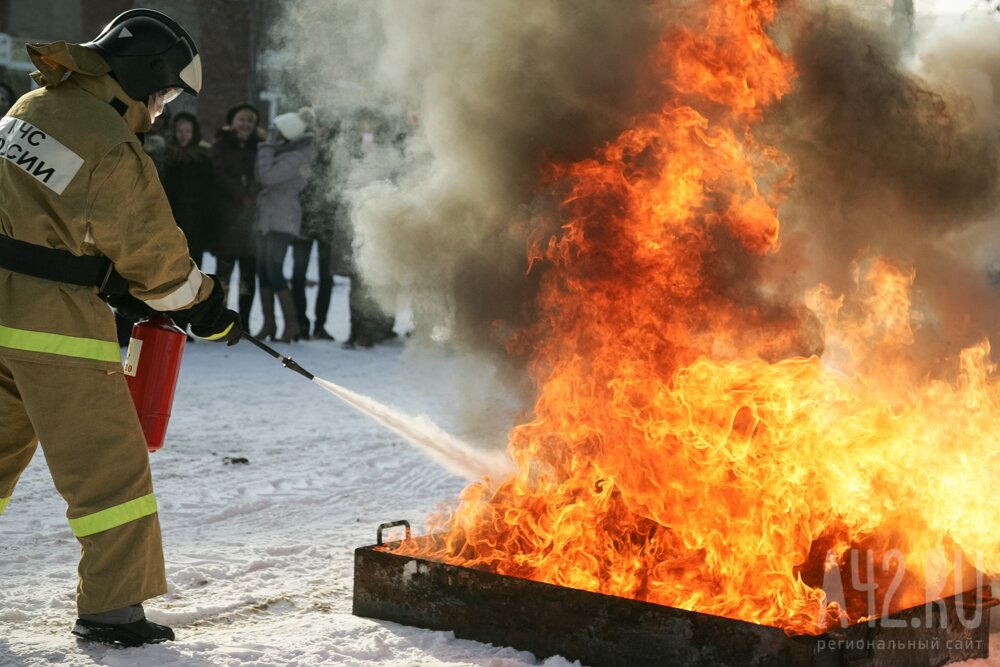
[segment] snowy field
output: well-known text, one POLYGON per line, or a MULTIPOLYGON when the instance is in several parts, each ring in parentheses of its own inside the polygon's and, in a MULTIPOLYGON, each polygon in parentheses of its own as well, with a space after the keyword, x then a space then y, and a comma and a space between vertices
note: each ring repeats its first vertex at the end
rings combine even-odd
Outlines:
MULTIPOLYGON (((245 342, 230 348, 200 342, 187 346, 166 447, 151 457, 166 553, 169 594, 146 605, 149 618, 175 627, 177 642, 125 650, 77 642, 69 633, 75 615, 74 592, 78 546, 64 518, 65 506, 55 491, 40 451, 19 483, 8 510, 0 520, 0 666, 231 667, 367 665, 449 667, 516 667, 541 664, 554 667, 576 664, 557 657, 542 661, 528 653, 457 639, 452 635, 351 616, 353 548, 374 543, 377 524, 406 517, 416 528, 435 505, 455 499, 465 482, 431 462, 400 439, 245 342)), ((425 414, 450 430, 455 389, 449 384, 450 354, 444 346, 430 363, 413 364, 403 341, 368 351, 345 351, 336 343, 314 341, 279 347, 312 373, 414 414, 425 414)), ((346 284, 337 280, 329 327, 339 342, 347 337, 346 284)), ((993 634, 992 659, 963 664, 1000 667, 1000 635, 993 634)))

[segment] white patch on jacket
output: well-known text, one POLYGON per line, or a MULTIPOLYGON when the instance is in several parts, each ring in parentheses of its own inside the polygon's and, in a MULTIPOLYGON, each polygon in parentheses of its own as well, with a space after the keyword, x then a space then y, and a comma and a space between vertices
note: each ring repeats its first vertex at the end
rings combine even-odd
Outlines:
POLYGON ((0 157, 14 164, 58 194, 62 193, 78 172, 84 160, 65 146, 28 122, 12 117, 7 116, 0 119, 0 157))

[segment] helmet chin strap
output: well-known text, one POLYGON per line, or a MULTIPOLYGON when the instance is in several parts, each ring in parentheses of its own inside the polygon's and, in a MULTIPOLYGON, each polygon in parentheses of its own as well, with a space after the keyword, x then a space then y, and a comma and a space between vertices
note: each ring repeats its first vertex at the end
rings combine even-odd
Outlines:
POLYGON ((156 118, 161 115, 165 107, 165 102, 163 92, 158 92, 153 94, 147 99, 146 104, 150 117, 151 122, 155 122, 156 118))

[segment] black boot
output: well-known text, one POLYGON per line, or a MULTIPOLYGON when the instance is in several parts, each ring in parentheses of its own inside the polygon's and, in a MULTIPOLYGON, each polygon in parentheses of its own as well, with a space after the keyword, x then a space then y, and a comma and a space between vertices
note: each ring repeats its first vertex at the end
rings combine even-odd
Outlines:
POLYGON ((366 349, 374 347, 374 342, 370 334, 366 332, 358 334, 352 332, 348 340, 342 344, 342 348, 345 349, 352 350, 361 348, 366 349))
POLYGON ((314 328, 312 336, 314 339, 318 340, 335 341, 334 337, 326 331, 324 326, 318 322, 314 328))
POLYGON ((249 319, 254 296, 253 294, 240 294, 238 308, 242 327, 244 331, 249 331, 249 319))
POLYGON ((284 322, 284 329, 280 337, 273 338, 277 342, 282 342, 287 343, 299 340, 301 331, 299 327, 297 314, 292 294, 290 290, 284 290, 276 293, 277 299, 282 311, 284 322))
POLYGON ((145 619, 123 624, 113 623, 103 623, 78 619, 71 633, 84 640, 119 645, 125 647, 132 647, 174 640, 175 636, 171 628, 151 622, 145 619))
POLYGON ((276 332, 274 297, 274 292, 271 288, 263 287, 259 291, 264 319, 263 327, 254 336, 262 341, 275 338, 276 332))

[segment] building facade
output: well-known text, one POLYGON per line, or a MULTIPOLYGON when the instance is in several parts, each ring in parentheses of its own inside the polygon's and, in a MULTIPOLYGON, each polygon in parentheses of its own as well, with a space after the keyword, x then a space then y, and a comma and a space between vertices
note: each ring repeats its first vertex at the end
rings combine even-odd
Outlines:
POLYGON ((24 43, 64 40, 71 42, 87 41, 97 35, 108 22, 123 11, 139 6, 165 12, 189 31, 198 46, 203 65, 203 89, 197 100, 184 95, 171 105, 171 111, 190 111, 200 118, 205 138, 210 139, 224 123, 227 108, 242 102, 258 103, 260 98, 258 63, 263 31, 261 18, 270 8, 267 0, 89 0, 0 0, 0 79, 21 95, 33 86, 27 74, 34 69, 25 55, 24 43))

